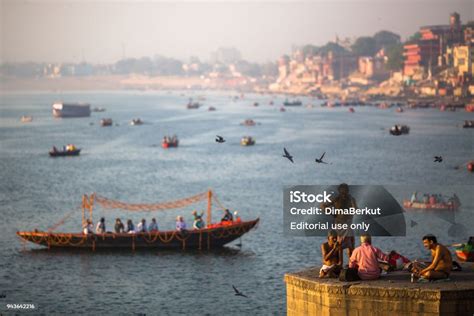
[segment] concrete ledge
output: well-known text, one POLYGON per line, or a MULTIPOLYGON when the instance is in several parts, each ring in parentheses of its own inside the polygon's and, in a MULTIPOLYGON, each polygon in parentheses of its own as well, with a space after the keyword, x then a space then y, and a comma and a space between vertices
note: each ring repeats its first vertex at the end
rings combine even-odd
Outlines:
POLYGON ((410 283, 410 274, 406 272, 394 272, 378 280, 370 281, 343 282, 333 279, 318 279, 319 267, 285 275, 285 279, 287 291, 287 315, 294 315, 350 316, 401 315, 408 315, 413 316, 418 315, 474 316, 474 271, 453 272, 450 277, 451 281, 444 282, 416 283, 410 283))

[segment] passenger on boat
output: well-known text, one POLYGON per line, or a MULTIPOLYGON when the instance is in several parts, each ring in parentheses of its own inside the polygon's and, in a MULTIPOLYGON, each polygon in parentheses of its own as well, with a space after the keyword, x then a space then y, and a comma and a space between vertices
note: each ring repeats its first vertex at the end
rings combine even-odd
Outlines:
POLYGON ((422 238, 424 247, 431 251, 432 258, 432 262, 428 266, 422 269, 416 262, 413 268, 415 277, 427 280, 431 280, 444 279, 449 278, 449 276, 453 266, 452 256, 448 248, 441 244, 437 243, 437 238, 433 235, 427 235, 422 238))
POLYGON ((415 191, 412 195, 411 199, 411 203, 413 203, 417 202, 417 191, 415 191))
POLYGON ((320 270, 319 275, 320 278, 328 277, 330 278, 334 278, 338 277, 342 267, 343 263, 343 256, 341 244, 338 241, 337 235, 336 231, 332 230, 328 232, 327 242, 326 242, 321 245, 322 258, 323 264, 320 270))
POLYGON ((184 218, 181 216, 177 216, 176 225, 176 230, 179 231, 185 231, 186 229, 186 223, 184 222, 184 218))
POLYGON ((432 204, 436 204, 436 197, 433 193, 432 195, 430 195, 429 199, 429 203, 432 204))
POLYGON ((96 227, 96 233, 98 234, 102 234, 106 233, 105 219, 106 218, 102 217, 96 227))
POLYGON ((93 225, 91 220, 89 219, 87 219, 85 224, 83 228, 83 233, 86 234, 92 234, 93 232, 93 225))
POLYGON ((226 209, 225 212, 224 216, 222 217, 221 222, 231 222, 233 221, 233 217, 232 213, 228 210, 230 209, 226 209))
POLYGON ((128 219, 127 222, 127 227, 126 232, 129 234, 134 234, 135 232, 135 227, 131 219, 128 219))
POLYGON ((137 224, 137 232, 144 233, 148 232, 147 231, 146 219, 142 219, 140 223, 137 224))
POLYGON ((151 232, 157 232, 159 230, 158 227, 157 223, 155 218, 152 218, 150 225, 149 223, 148 231, 151 232))
POLYGON ((429 201, 429 195, 425 193, 423 196, 423 200, 422 200, 424 204, 427 204, 429 201))
POLYGON ((57 150, 56 146, 53 146, 53 147, 52 151, 55 152, 57 152, 57 150))
POLYGON ((124 226, 120 219, 121 218, 116 218, 115 225, 114 230, 115 228, 115 233, 123 233, 124 231, 124 226))
POLYGON ((383 261, 388 262, 389 256, 381 251, 380 249, 375 247, 371 245, 371 236, 367 233, 360 236, 361 245, 354 249, 349 261, 349 268, 357 268, 360 279, 365 280, 371 280, 380 278, 381 273, 381 269, 379 265, 379 260, 383 261))
POLYGON ((202 218, 203 216, 203 212, 200 213, 202 214, 198 214, 197 211, 193 211, 192 214, 194 217, 193 228, 196 229, 201 229, 205 227, 204 222, 202 218))

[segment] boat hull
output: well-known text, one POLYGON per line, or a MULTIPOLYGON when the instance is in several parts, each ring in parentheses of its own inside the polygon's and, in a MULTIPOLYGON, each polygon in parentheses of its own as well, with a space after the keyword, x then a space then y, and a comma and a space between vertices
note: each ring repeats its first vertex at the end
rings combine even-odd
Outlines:
POLYGON ((80 153, 81 149, 75 149, 77 150, 67 151, 59 151, 53 152, 55 151, 50 151, 49 154, 52 157, 57 157, 74 156, 78 156, 80 153))
POLYGON ((97 234, 67 233, 52 233, 35 231, 31 232, 17 232, 17 235, 24 241, 31 242, 45 247, 59 249, 89 249, 93 250, 102 249, 129 249, 133 250, 140 249, 207 249, 218 248, 223 246, 242 236, 256 226, 259 221, 258 217, 255 221, 237 222, 231 225, 215 227, 209 229, 191 230, 185 232, 171 231, 162 231, 154 233, 141 233, 131 234, 123 233, 117 234, 113 233, 97 234))
POLYGON ((403 202, 403 206, 406 210, 410 210, 431 211, 458 211, 459 207, 460 206, 450 203, 439 203, 433 204, 416 202, 412 203, 412 202, 408 200, 404 200, 403 202))
POLYGON ((474 262, 474 253, 473 251, 469 252, 461 250, 455 250, 457 258, 461 261, 464 262, 474 262))

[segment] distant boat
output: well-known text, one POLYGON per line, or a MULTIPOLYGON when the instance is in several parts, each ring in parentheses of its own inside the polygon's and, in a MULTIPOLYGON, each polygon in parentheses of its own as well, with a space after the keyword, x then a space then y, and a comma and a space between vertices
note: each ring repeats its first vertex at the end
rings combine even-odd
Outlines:
POLYGON ((102 127, 111 126, 112 126, 113 122, 111 118, 103 118, 102 120, 101 118, 100 124, 102 127))
POLYGON ((469 161, 467 164, 467 168, 469 172, 474 172, 474 159, 473 161, 469 161))
POLYGON ((281 112, 285 112, 287 110, 283 107, 280 107, 279 111, 281 112))
POLYGON ((299 100, 296 100, 290 101, 287 99, 286 99, 283 104, 285 106, 301 106, 302 104, 303 103, 299 100))
POLYGON ((465 107, 465 111, 468 112, 474 112, 474 103, 470 103, 472 104, 466 104, 465 107))
POLYGON ((241 125, 248 126, 255 126, 256 124, 256 122, 252 119, 245 119, 241 124, 241 125))
POLYGON ((352 107, 350 107, 349 110, 350 113, 355 113, 355 109, 352 107))
POLYGON ((198 108, 202 105, 198 102, 193 102, 192 99, 190 99, 187 105, 187 109, 200 109, 198 108))
POLYGON ((31 116, 21 116, 20 121, 23 123, 28 123, 33 121, 33 117, 31 116))
POLYGON ((410 128, 406 125, 394 125, 389 131, 391 135, 397 136, 405 134, 409 134, 410 128))
POLYGON ((254 102, 253 105, 254 107, 258 107, 259 105, 259 103, 258 102, 254 102))
POLYGON ((78 117, 89 117, 91 113, 90 104, 72 103, 57 102, 52 105, 53 113, 53 117, 69 118, 78 117))
POLYGON ((208 111, 216 111, 216 108, 212 106, 211 105, 208 109, 208 111))
POLYGON ((242 146, 251 146, 255 145, 255 139, 250 136, 244 136, 241 140, 241 142, 240 142, 242 146))
POLYGON ((178 147, 179 143, 179 141, 177 137, 175 136, 172 137, 166 136, 163 139, 162 143, 162 147, 166 149, 169 148, 174 148, 178 147))
POLYGON ((58 157, 73 156, 77 156, 80 154, 81 150, 80 148, 76 148, 75 146, 70 147, 72 148, 66 148, 65 150, 61 150, 59 152, 54 146, 53 148, 50 152, 49 150, 49 155, 52 157, 58 157))
POLYGON ((461 205, 461 203, 456 195, 448 198, 447 201, 440 201, 436 200, 432 201, 429 200, 426 202, 418 200, 413 202, 407 199, 403 200, 403 207, 407 210, 413 210, 436 211, 458 211, 461 205))
POLYGON ((464 120, 464 123, 462 127, 465 128, 474 128, 474 121, 470 120, 466 120, 465 122, 464 120))
POLYGON ((139 118, 135 119, 132 119, 130 123, 130 125, 134 126, 137 125, 142 125, 143 123, 143 121, 139 118))

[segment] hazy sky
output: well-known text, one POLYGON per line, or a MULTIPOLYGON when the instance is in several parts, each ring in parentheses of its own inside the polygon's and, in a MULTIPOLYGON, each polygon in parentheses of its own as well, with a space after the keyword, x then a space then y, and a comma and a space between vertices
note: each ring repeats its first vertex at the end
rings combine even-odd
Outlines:
POLYGON ((0 58, 5 62, 32 61, 65 62, 79 62, 83 60, 95 63, 112 63, 123 57, 153 56, 157 54, 186 60, 193 55, 207 60, 211 51, 220 46, 233 46, 239 49, 245 59, 256 61, 273 61, 283 54, 291 51, 292 45, 310 44, 321 45, 334 38, 337 33, 341 37, 372 35, 377 31, 383 29, 394 31, 404 38, 414 33, 421 25, 448 24, 450 12, 460 12, 463 23, 474 18, 474 0, 356 0, 270 1, 266 0, 242 2, 232 1, 70 1, 50 1, 0 0, 0 58))

